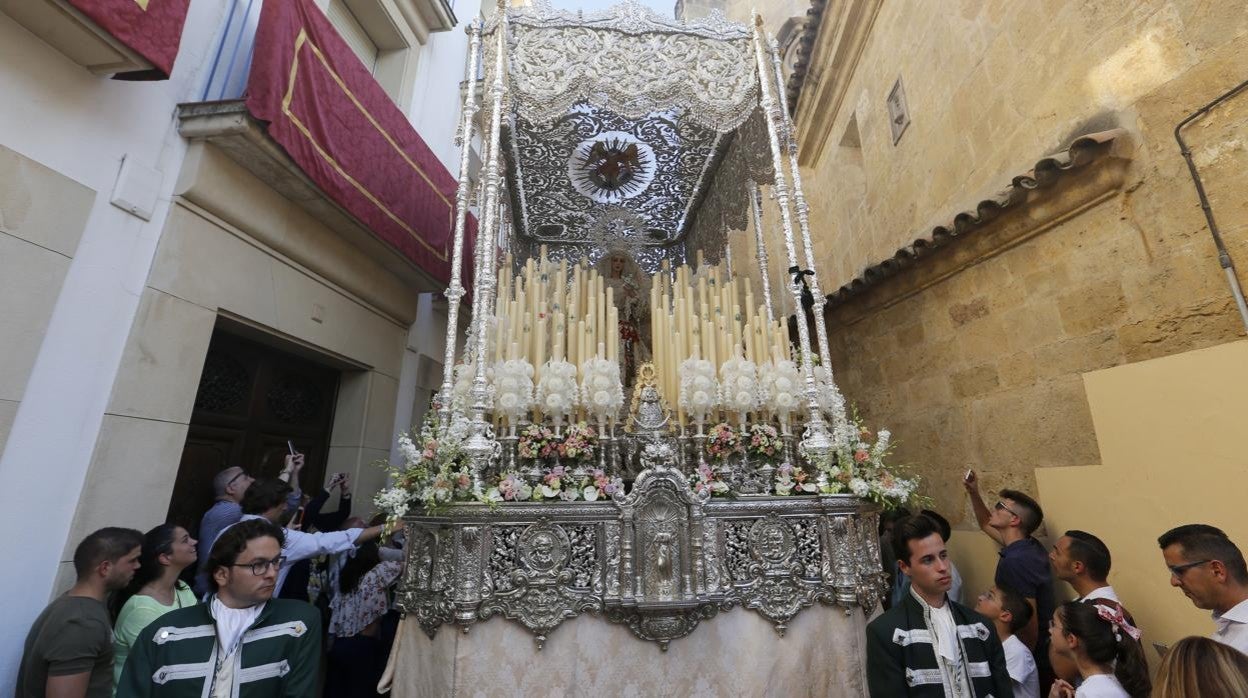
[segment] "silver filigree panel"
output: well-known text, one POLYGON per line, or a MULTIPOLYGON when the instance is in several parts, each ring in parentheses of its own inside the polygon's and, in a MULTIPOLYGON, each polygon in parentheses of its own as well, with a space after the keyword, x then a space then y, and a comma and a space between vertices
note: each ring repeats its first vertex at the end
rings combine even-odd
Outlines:
POLYGON ((720 135, 688 120, 680 109, 657 112, 635 120, 581 103, 560 118, 543 126, 517 116, 509 135, 509 183, 518 211, 519 236, 552 246, 574 244, 589 249, 637 248, 670 245, 683 233, 690 204, 715 153, 720 135), (578 158, 578 149, 609 140, 626 138, 645 145, 645 196, 615 197, 580 191, 570 172, 578 158))
POLYGON ((747 117, 758 100, 758 81, 749 30, 717 20, 718 24, 686 24, 665 19, 636 3, 625 3, 600 15, 587 17, 555 12, 547 6, 509 11, 508 88, 516 112, 531 122, 548 122, 564 115, 577 103, 588 103, 635 119, 668 108, 681 108, 702 126, 724 133, 734 130, 747 117))

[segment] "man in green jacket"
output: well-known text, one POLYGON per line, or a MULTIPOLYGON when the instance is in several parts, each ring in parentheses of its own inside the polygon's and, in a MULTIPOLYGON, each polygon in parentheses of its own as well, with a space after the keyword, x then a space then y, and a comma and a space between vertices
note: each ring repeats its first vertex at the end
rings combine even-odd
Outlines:
POLYGON ((306 602, 272 598, 282 562, 283 530, 268 521, 259 519, 240 522, 222 533, 213 546, 206 568, 214 593, 206 604, 175 610, 160 617, 138 635, 123 671, 116 695, 120 698, 141 697, 213 697, 263 698, 274 697, 304 698, 315 695, 322 632, 319 612, 306 602))
POLYGON ((867 626, 867 676, 871 698, 1014 698, 1001 643, 991 620, 947 598, 952 579, 945 544, 935 523, 924 515, 903 518, 893 525, 893 544, 900 570, 911 578, 911 593, 867 626))

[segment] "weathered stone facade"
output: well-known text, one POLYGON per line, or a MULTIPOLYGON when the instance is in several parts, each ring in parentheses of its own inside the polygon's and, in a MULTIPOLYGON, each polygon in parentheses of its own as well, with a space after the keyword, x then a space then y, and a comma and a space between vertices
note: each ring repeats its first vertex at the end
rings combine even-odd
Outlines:
MULTIPOLYGON (((970 514, 958 479, 968 466, 981 471, 986 489, 1014 486, 1036 491, 1034 468, 1097 464, 1100 456, 1081 377, 1086 372, 1218 344, 1243 336, 1243 329, 1172 130, 1179 120, 1243 80, 1248 50, 1248 15, 1232 2, 993 2, 929 3, 865 0, 824 6, 796 116, 822 289, 833 296, 828 308, 834 367, 843 389, 871 425, 888 425, 898 437, 898 460, 917 464, 937 508, 962 521, 970 514), (1060 174, 980 224, 978 208, 1051 153, 1063 153, 1079 136, 1113 130, 1119 134, 1093 162, 1060 174), (962 232, 943 246, 880 274, 877 266, 939 227, 962 232), (904 84, 911 122, 894 145, 886 100, 899 76, 904 84), (834 293, 857 279, 852 292, 834 293)), ((1248 265, 1248 201, 1238 194, 1248 183, 1242 113, 1248 98, 1241 95, 1185 130, 1233 257, 1248 265)), ((744 272, 753 234, 734 238, 734 259, 744 272)), ((773 220, 765 233, 780 234, 773 220)))

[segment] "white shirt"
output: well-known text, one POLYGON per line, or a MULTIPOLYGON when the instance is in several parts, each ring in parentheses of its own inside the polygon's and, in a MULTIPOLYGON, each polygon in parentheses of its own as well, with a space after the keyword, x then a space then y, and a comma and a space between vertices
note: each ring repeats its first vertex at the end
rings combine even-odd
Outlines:
POLYGON ((1002 644, 1008 673, 1012 681, 1015 698, 1040 698, 1037 668, 1033 655, 1026 645, 1014 635, 1010 635, 1002 644))
POLYGON ((249 608, 236 609, 227 606, 214 596, 210 606, 210 611, 215 621, 217 638, 221 650, 219 654, 223 657, 230 655, 237 647, 245 631, 253 625, 266 604, 258 604, 249 608))
MULTIPOLYGON (((343 531, 308 533, 285 528, 285 542, 282 548, 282 555, 286 557, 285 563, 279 571, 273 596, 279 595, 293 563, 322 555, 330 554, 352 549, 363 529, 350 529, 343 531)), ((245 515, 239 520, 264 519, 260 515, 245 515)))
POLYGON ((1098 674, 1086 678, 1076 690, 1075 698, 1130 698, 1129 694, 1124 690, 1115 676, 1111 674, 1098 674))
POLYGON ((974 695, 970 687, 961 651, 956 622, 952 615, 948 599, 940 608, 931 607, 917 592, 912 585, 911 594, 925 610, 931 624, 930 630, 935 642, 934 652, 937 656, 937 662, 944 676, 946 687, 952 687, 955 696, 970 696, 974 695))
POLYGON ((1248 654, 1248 600, 1244 600, 1223 614, 1214 613, 1212 617, 1216 626, 1215 632, 1210 637, 1216 641, 1234 648, 1239 651, 1248 654))
POLYGON ((1085 602, 1100 599, 1110 600, 1121 605, 1120 601, 1112 586, 1108 585, 1093 590, 1084 596, 1075 600, 1079 602, 1085 602))

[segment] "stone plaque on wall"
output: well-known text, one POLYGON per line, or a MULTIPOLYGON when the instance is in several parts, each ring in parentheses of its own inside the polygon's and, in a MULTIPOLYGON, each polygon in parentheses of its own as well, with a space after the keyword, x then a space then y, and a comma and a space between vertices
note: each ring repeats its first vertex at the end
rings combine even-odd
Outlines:
POLYGON ((910 117, 901 77, 898 77, 888 96, 887 103, 889 115, 889 121, 894 145, 898 142, 910 122, 910 117))

